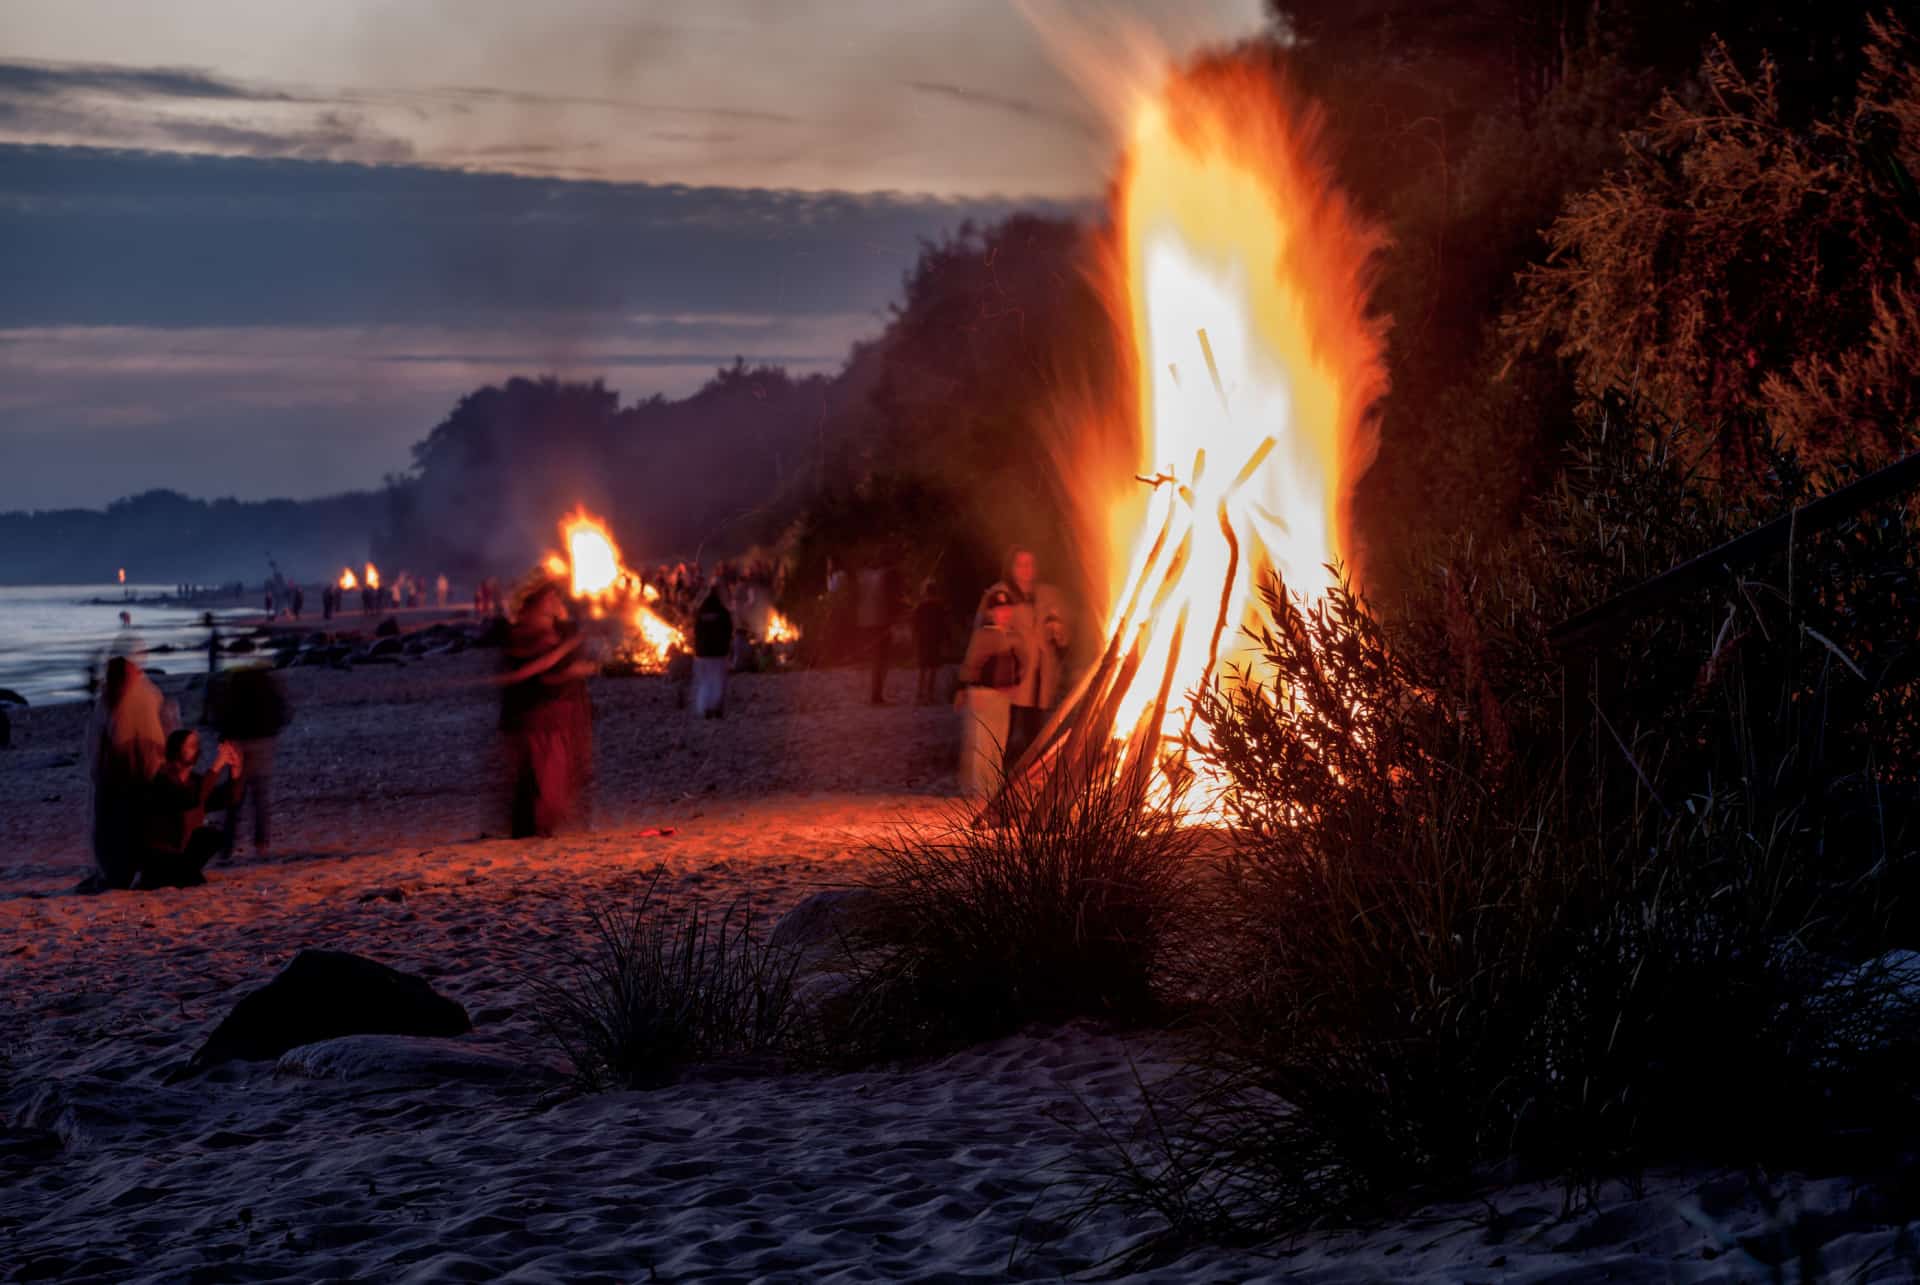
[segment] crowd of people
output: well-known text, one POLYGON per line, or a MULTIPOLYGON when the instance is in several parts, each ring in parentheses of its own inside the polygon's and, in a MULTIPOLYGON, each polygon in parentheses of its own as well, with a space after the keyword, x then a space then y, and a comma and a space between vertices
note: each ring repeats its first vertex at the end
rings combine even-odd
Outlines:
MULTIPOLYGON (((203 881, 205 865, 234 850, 244 808, 250 809, 254 850, 268 851, 275 743, 292 714, 278 676, 265 666, 218 671, 219 637, 209 617, 209 673, 201 721, 212 739, 181 723, 180 712, 141 669, 136 640, 123 613, 123 633, 107 666, 87 730, 94 868, 84 889, 186 886, 203 881)), ((1017 547, 970 617, 965 649, 952 651, 954 615, 931 576, 908 596, 893 558, 871 555, 853 570, 830 566, 824 610, 841 657, 864 667, 869 702, 882 705, 901 625, 911 634, 917 704, 944 700, 943 678, 953 674, 953 703, 962 715, 959 785, 969 795, 992 796, 1032 746, 1061 695, 1072 636, 1068 606, 1059 591, 1041 580, 1034 552, 1017 547)), ((509 751, 509 830, 514 837, 547 836, 585 825, 589 812, 593 716, 587 681, 599 668, 561 576, 542 572, 522 587, 511 609, 492 579, 476 586, 475 611, 505 623, 502 669, 488 682, 500 689, 500 727, 509 751)), ((754 665, 749 617, 766 621, 781 586, 779 572, 764 563, 719 565, 710 576, 685 563, 660 567, 646 578, 646 598, 686 624, 691 646, 677 678, 701 719, 725 718, 729 674, 754 665)), ((266 588, 270 608, 286 592, 288 610, 297 612, 298 588, 278 579, 266 588)), ((328 616, 338 609, 339 595, 328 591, 322 602, 328 616)), ((445 577, 436 582, 436 598, 445 602, 445 577)))

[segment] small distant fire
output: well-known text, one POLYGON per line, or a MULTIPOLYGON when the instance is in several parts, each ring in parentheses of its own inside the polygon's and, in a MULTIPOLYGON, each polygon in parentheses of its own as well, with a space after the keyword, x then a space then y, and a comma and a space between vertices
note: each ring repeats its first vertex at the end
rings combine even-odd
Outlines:
POLYGON ((797 642, 800 637, 800 631, 783 615, 777 611, 770 611, 765 630, 765 641, 770 644, 783 644, 797 642))
POLYGON ((617 619, 626 635, 618 651, 619 660, 637 669, 650 672, 664 669, 673 650, 687 648, 683 632, 648 605, 659 598, 657 593, 624 565, 620 551, 604 521, 578 509, 559 525, 566 554, 551 553, 543 560, 546 571, 555 578, 567 580, 572 598, 585 604, 594 619, 617 619))
POLYGON ((124 585, 126 581, 126 573, 124 568, 120 568, 117 573, 118 579, 118 583, 124 585))
POLYGON ((338 580, 338 586, 343 592, 356 590, 358 586, 358 579, 351 568, 344 568, 338 580))
POLYGON ((378 590, 381 585, 380 573, 374 563, 368 562, 364 568, 365 583, 369 589, 378 590))

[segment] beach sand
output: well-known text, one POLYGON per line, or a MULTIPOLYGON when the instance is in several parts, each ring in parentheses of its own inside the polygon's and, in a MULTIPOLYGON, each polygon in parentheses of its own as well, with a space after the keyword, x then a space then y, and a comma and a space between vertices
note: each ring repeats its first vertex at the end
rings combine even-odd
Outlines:
MULTIPOLYGON (((1157 1039, 1080 1025, 1032 1031, 935 1062, 847 1074, 756 1074, 715 1067, 653 1092, 571 1093, 560 1053, 534 1020, 528 978, 580 943, 589 906, 622 904, 659 871, 672 893, 722 904, 744 896, 773 917, 815 891, 860 880, 866 839, 903 820, 932 820, 950 805, 957 732, 950 710, 864 704, 862 675, 840 671, 740 678, 726 721, 693 720, 662 679, 598 680, 595 832, 521 843, 503 840, 494 701, 478 681, 492 660, 472 654, 350 673, 298 669, 285 674, 298 713, 279 750, 273 853, 242 851, 198 890, 72 896, 86 859, 79 707, 28 710, 0 774, 0 1280, 1057 1280, 1140 1242, 1155 1227, 1108 1211, 1071 1223, 1075 1172, 1096 1156, 1080 1127, 1088 1109, 1121 1121, 1138 1114, 1136 1075, 1154 1077, 1168 1055, 1157 1039), (472 1014, 475 1032, 452 1042, 370 1039, 166 1082, 240 997, 267 980, 303 946, 353 950, 428 979, 472 1014)), ((1847 1182, 1676 1172, 1569 1213, 1557 1188, 1520 1187, 1443 1205, 1369 1232, 1323 1233, 1258 1253, 1203 1248, 1131 1279, 1647 1281, 1765 1279, 1773 1199, 1820 1216, 1820 1254, 1837 1279, 1911 1279, 1867 1193, 1847 1182)))

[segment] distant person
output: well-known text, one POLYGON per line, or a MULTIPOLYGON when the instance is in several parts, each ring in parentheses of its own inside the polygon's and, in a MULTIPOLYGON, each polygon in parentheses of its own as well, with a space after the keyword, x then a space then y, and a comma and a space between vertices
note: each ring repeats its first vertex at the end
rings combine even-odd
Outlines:
POLYGON ((290 589, 290 608, 292 618, 297 622, 301 617, 304 606, 304 590, 302 586, 296 583, 290 589))
POLYGON ((960 688, 954 699, 963 716, 961 758, 959 776, 963 793, 991 796, 999 791, 1006 767, 1012 760, 1006 749, 1013 703, 1025 676, 1020 642, 1013 628, 1015 603, 1004 588, 990 588, 982 606, 983 623, 973 631, 959 674, 960 688))
POLYGON ((716 584, 708 592, 694 616, 693 696, 696 713, 707 719, 724 718, 727 681, 734 632, 732 616, 716 584))
POLYGON ((264 610, 269 621, 277 620, 276 600, 273 588, 269 585, 264 592, 264 610))
POLYGON ((860 635, 860 645, 870 671, 869 704, 884 705, 885 678, 890 657, 892 629, 900 595, 897 577, 890 558, 882 554, 873 556, 858 575, 856 587, 856 620, 860 635))
POLYGON ((976 617, 976 626, 986 618, 987 600, 997 591, 1005 591, 1013 606, 1011 629, 1019 643, 1023 672, 1019 690, 1014 694, 1006 748, 1006 763, 1010 770, 1041 730, 1049 712, 1060 698, 1065 661, 1071 638, 1065 601, 1057 589, 1039 580, 1037 558, 1029 548, 1015 547, 1009 554, 1006 577, 989 588, 976 617))
POLYGON ((744 624, 736 624, 733 634, 730 658, 730 669, 735 674, 755 671, 758 667, 756 654, 752 638, 744 624))
POLYGON ((436 576, 435 589, 437 606, 443 610, 447 607, 449 598, 449 581, 445 574, 441 573, 436 576))
POLYGON ((592 760, 592 711, 586 680, 595 667, 581 656, 583 636, 569 617, 566 601, 556 581, 543 579, 529 592, 507 634, 501 727, 508 739, 511 773, 510 828, 513 838, 551 836, 586 824, 592 760))
POLYGON ((150 783, 144 810, 144 840, 137 885, 143 889, 194 886, 204 883, 204 865, 230 845, 230 833, 204 823, 208 810, 232 806, 242 785, 243 771, 240 753, 230 743, 222 742, 207 773, 196 771, 201 745, 198 732, 183 728, 172 733, 166 744, 164 761, 150 783))
POLYGON ((920 705, 934 704, 939 669, 946 659, 949 624, 947 603, 939 592, 936 581, 930 577, 923 582, 919 598, 913 607, 911 619, 918 676, 915 701, 920 705))
POLYGON ((139 868, 142 846, 139 828, 147 786, 164 761, 169 730, 164 697, 130 657, 114 656, 107 661, 104 684, 90 716, 86 734, 86 751, 91 791, 91 826, 95 871, 80 885, 83 892, 130 887, 139 868))
POLYGON ((251 806, 254 850, 263 854, 271 850, 270 805, 277 738, 291 720, 292 712, 278 673, 260 666, 249 666, 228 673, 211 688, 211 720, 225 747, 230 746, 237 752, 246 785, 233 791, 226 825, 229 835, 236 834, 241 808, 251 806))

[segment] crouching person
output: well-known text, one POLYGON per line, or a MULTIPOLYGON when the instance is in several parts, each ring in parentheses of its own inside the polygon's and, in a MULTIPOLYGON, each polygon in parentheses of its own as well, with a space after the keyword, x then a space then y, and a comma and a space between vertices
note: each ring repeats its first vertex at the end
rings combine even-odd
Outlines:
POLYGON ((196 771, 200 750, 200 736, 191 729, 178 729, 167 738, 165 760, 149 787, 145 849, 136 887, 186 887, 204 883, 203 868, 211 858, 227 849, 229 834, 204 823, 208 810, 231 807, 239 796, 243 770, 239 751, 229 742, 220 743, 208 772, 196 771))

